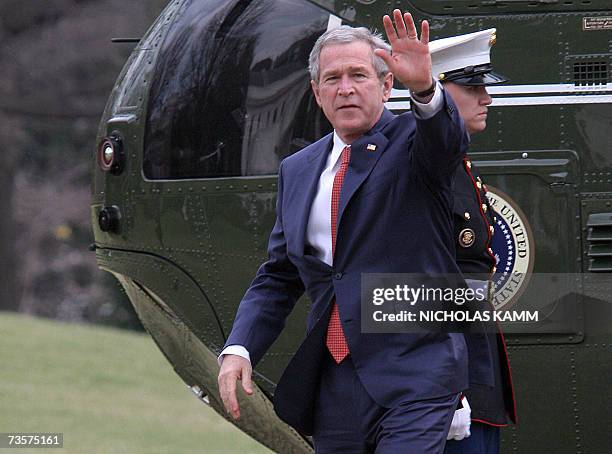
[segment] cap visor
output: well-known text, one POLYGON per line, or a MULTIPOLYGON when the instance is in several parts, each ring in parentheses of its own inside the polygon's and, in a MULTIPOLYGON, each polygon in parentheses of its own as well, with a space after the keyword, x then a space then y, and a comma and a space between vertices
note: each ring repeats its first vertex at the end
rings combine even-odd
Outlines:
POLYGON ((448 81, 453 82, 459 85, 478 86, 483 85, 487 86, 492 85, 503 83, 509 80, 502 75, 491 71, 486 73, 459 77, 455 78, 449 78, 448 81))

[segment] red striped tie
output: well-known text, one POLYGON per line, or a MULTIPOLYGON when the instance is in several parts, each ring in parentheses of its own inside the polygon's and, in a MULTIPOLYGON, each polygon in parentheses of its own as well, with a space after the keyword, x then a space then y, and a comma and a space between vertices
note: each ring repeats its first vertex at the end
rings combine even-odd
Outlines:
MULTIPOLYGON (((332 312, 327 331, 326 344, 332 356, 338 364, 349 354, 349 350, 339 317, 338 305, 336 303, 334 298, 332 312)), ((346 146, 342 151, 341 162, 340 166, 334 178, 331 201, 331 227, 332 249, 332 256, 335 252, 336 239, 337 231, 337 219, 340 196, 344 177, 350 161, 350 147, 346 146)))

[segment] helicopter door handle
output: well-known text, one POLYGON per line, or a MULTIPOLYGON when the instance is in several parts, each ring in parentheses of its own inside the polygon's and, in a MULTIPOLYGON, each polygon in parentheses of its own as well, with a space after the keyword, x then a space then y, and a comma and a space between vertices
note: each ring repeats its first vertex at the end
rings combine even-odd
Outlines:
POLYGON ((549 185, 551 190, 555 193, 560 194, 566 193, 570 191, 572 186, 570 184, 561 182, 554 182, 549 185))

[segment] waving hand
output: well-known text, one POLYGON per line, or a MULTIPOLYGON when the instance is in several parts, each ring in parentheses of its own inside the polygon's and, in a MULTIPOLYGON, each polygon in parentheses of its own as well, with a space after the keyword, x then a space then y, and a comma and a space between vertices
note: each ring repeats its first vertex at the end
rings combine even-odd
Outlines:
POLYGON ((420 92, 428 89, 432 85, 431 58, 429 51, 429 25, 427 21, 423 21, 421 27, 421 36, 419 40, 413 18, 410 13, 403 13, 398 9, 394 9, 393 14, 394 25, 388 14, 383 17, 383 23, 388 40, 392 48, 391 54, 381 49, 375 50, 375 54, 382 58, 396 78, 405 86, 414 92, 420 92))

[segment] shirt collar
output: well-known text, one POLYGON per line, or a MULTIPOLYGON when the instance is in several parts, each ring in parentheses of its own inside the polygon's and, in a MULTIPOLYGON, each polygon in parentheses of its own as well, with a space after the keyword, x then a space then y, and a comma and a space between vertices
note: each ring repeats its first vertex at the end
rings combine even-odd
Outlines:
POLYGON ((336 164, 342 153, 343 149, 347 146, 338 135, 334 129, 333 136, 333 146, 331 151, 331 155, 330 159, 332 168, 336 164))

